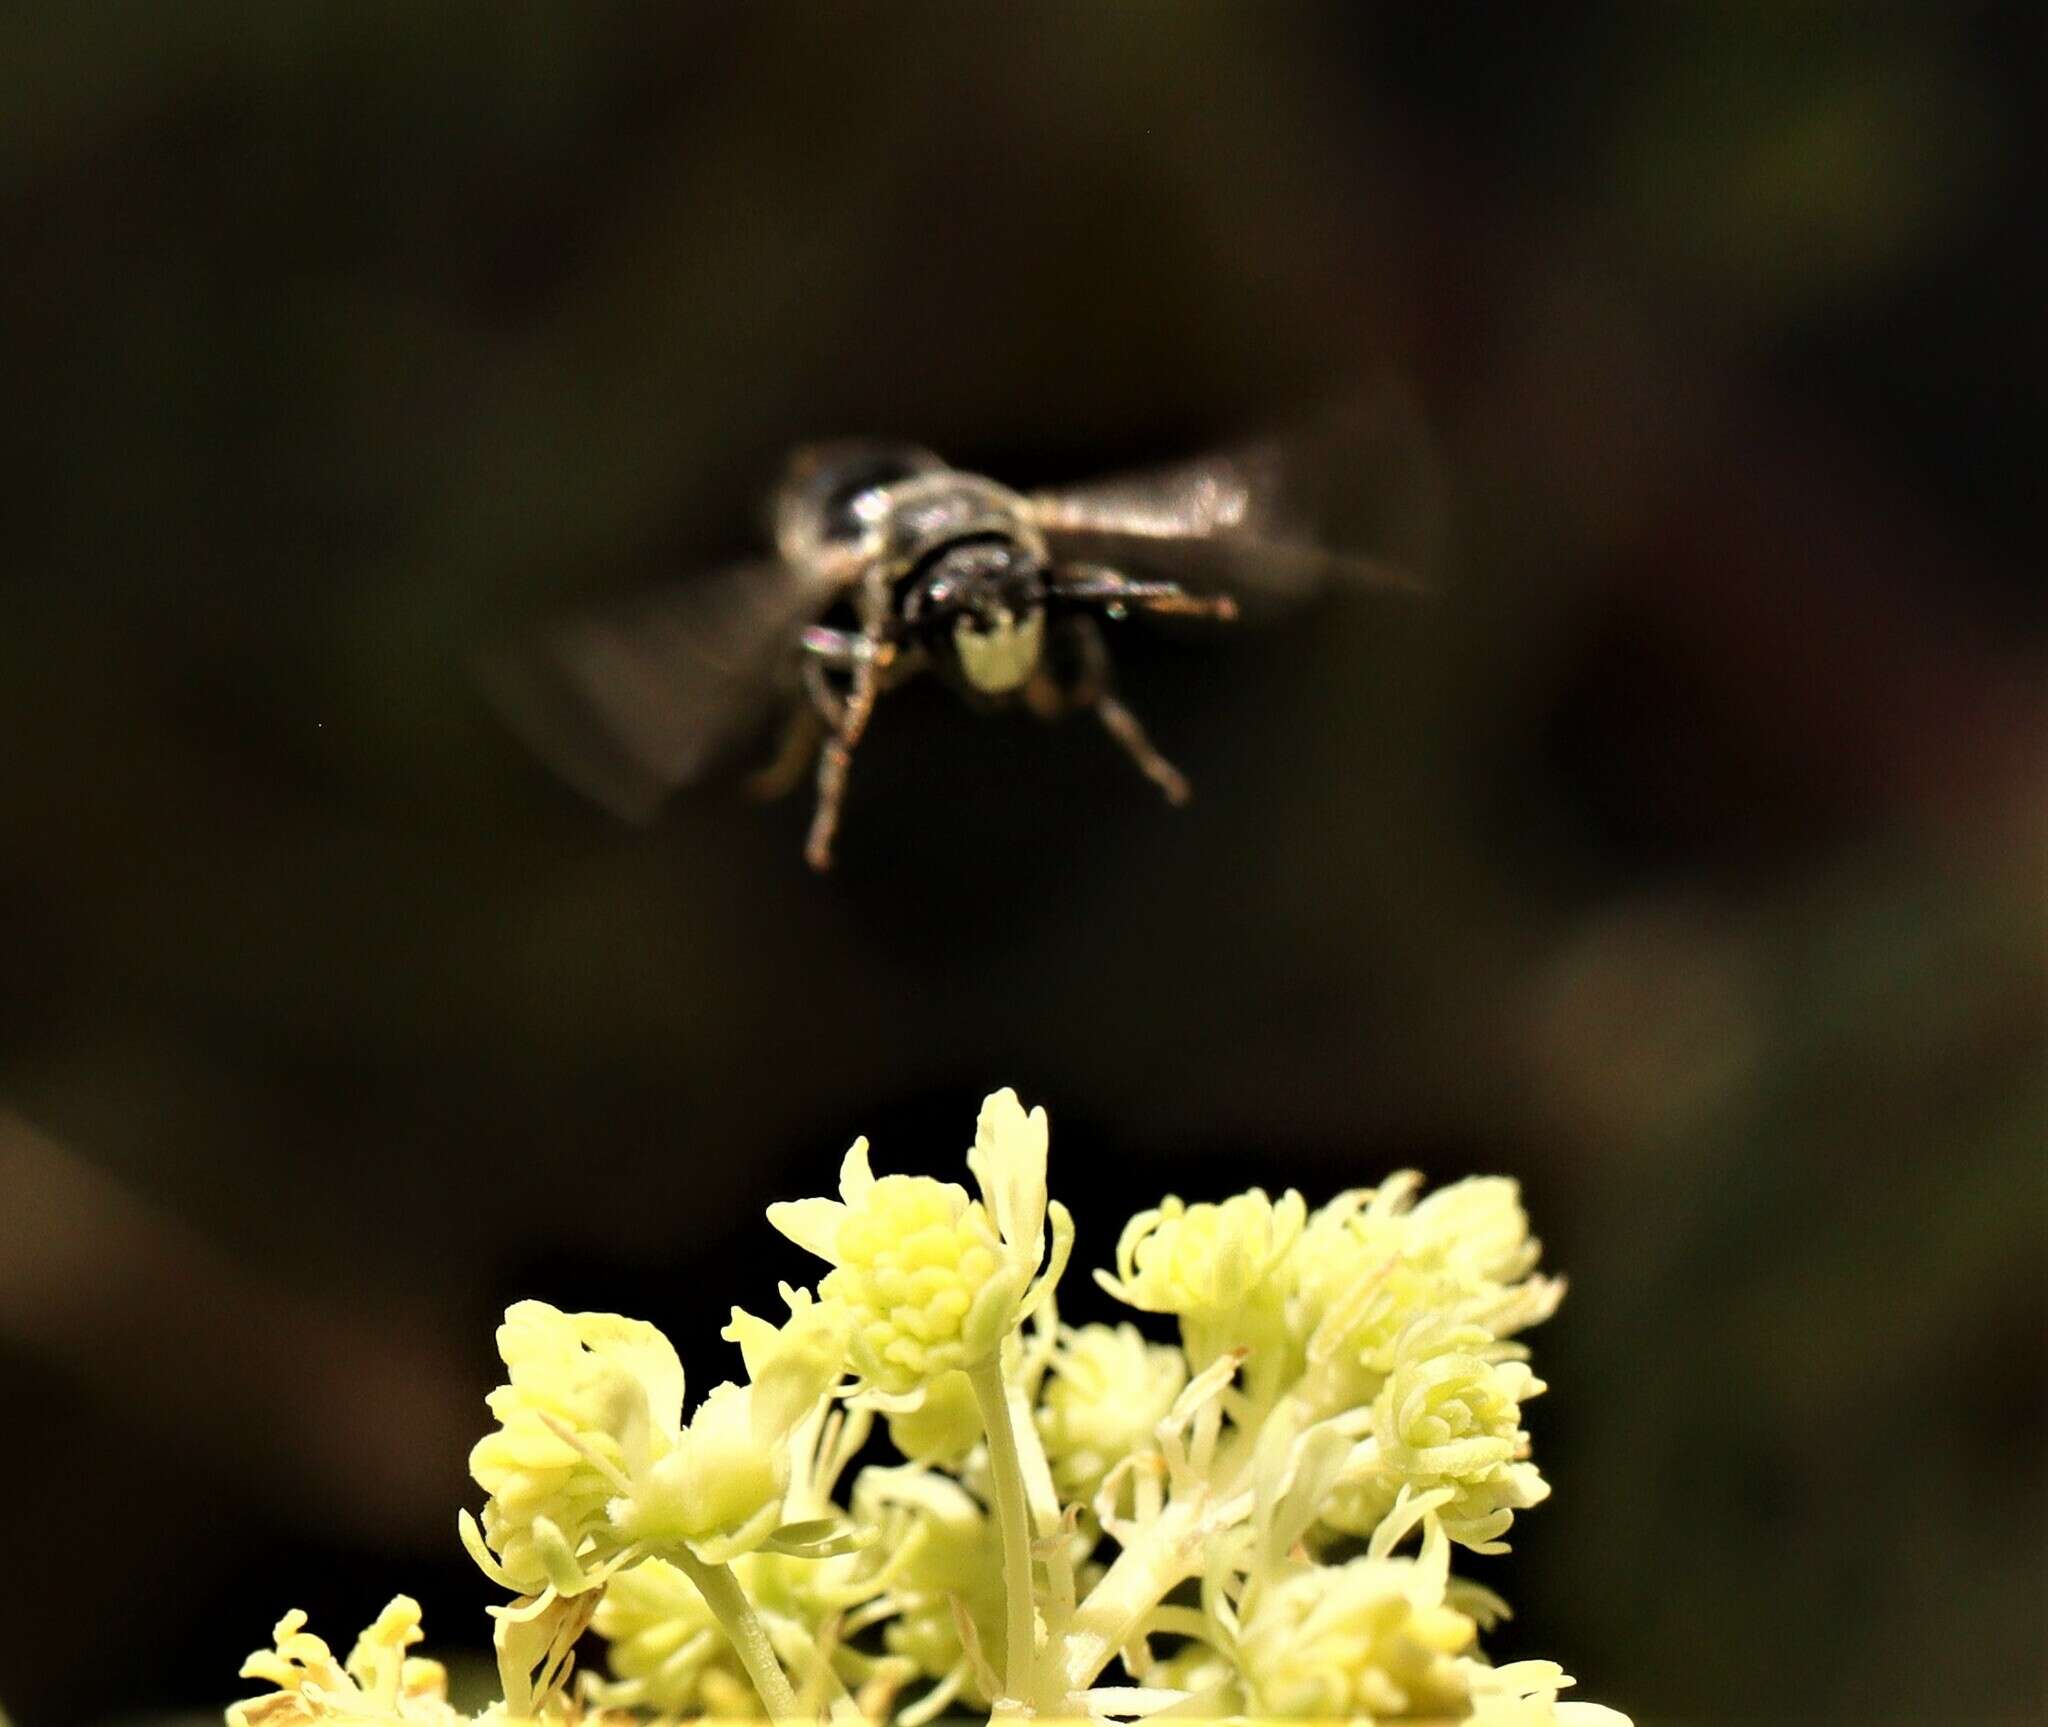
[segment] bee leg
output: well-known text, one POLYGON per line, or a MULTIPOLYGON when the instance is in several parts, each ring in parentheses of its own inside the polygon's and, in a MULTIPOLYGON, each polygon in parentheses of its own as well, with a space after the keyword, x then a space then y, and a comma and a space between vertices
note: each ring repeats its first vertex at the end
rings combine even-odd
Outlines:
POLYGON ((1221 621, 1232 621, 1239 615, 1236 601, 1227 595, 1196 595, 1170 581, 1137 581, 1105 565, 1071 564, 1059 566, 1052 575, 1053 591, 1066 600, 1100 607, 1114 618, 1131 609, 1164 614, 1208 617, 1221 621))
POLYGON ((855 633, 813 625, 804 631, 800 643, 804 653, 802 668, 804 686, 813 704, 835 731, 847 732, 856 743, 880 694, 900 679, 899 675, 916 669, 915 656, 906 656, 876 629, 855 633), (844 695, 830 681, 828 672, 851 674, 844 695))
POLYGON ((825 631, 806 631, 805 681, 815 708, 832 729, 818 755, 817 801, 805 850, 806 860, 814 870, 829 870, 854 749, 858 745, 897 658, 894 646, 870 632, 854 637, 841 634, 835 643, 812 642, 812 635, 825 636, 825 631), (833 690, 824 672, 828 661, 851 665, 852 683, 844 699, 833 690))
POLYGON ((1135 715, 1113 695, 1104 690, 1095 699, 1091 707, 1098 720, 1141 770, 1160 790, 1171 805, 1185 805, 1191 797, 1191 787, 1185 775, 1158 751, 1135 715))
POLYGON ((895 645, 882 637, 879 625, 862 632, 857 642, 852 681, 840 730, 849 748, 859 742, 871 718, 879 696, 890 684, 897 665, 898 651, 895 645))
POLYGON ((1086 614, 1070 614, 1058 622, 1049 638, 1040 671, 1023 692, 1026 705, 1042 719, 1084 708, 1092 712, 1102 726, 1173 805, 1186 804, 1192 793, 1186 777, 1154 747, 1141 722, 1113 693, 1112 663, 1101 626, 1086 614))
POLYGON ((806 660, 803 680, 810 697, 813 740, 822 737, 822 745, 817 748, 816 801, 805 849, 806 860, 815 871, 829 870, 856 738, 849 735, 849 701, 832 688, 821 661, 806 660))
POLYGON ((806 659, 802 669, 802 680, 813 713, 835 732, 843 730, 846 722, 846 703, 844 697, 833 686, 822 662, 806 659))
POLYGON ((818 756, 817 779, 817 800, 805 847, 805 859, 811 868, 821 872, 829 870, 854 748, 841 736, 836 734, 827 738, 818 756))
POLYGON ((816 757, 828 732, 840 729, 844 716, 844 702, 828 681, 821 662, 806 657, 801 673, 806 699, 790 709, 774 754, 743 782, 746 796, 761 802, 775 801, 793 792, 816 757))
POLYGON ((745 780, 745 789, 748 796, 761 801, 771 801, 785 796, 794 790, 811 764, 826 731, 826 721, 812 701, 794 706, 787 719, 781 741, 773 757, 745 780))

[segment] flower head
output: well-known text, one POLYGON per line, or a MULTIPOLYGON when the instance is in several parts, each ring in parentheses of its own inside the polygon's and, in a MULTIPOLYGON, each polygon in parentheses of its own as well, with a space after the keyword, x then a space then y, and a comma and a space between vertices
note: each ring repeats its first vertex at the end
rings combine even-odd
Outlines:
MULTIPOLYGON (((663 1721, 695 1716, 711 1719, 757 1717, 765 1711, 730 1640, 697 1587, 679 1567, 651 1559, 614 1579, 597 1609, 592 1627, 607 1640, 611 1682, 591 1685, 593 1700, 609 1707, 648 1709, 663 1721)), ((882 1593, 887 1577, 865 1552, 812 1561, 760 1550, 734 1559, 731 1570, 785 1664, 799 1677, 811 1672, 830 1623, 882 1593)), ((858 1683, 873 1678, 889 1659, 862 1653, 840 1642, 831 1647, 833 1665, 845 1682, 858 1683)))
POLYGON ((815 1413, 843 1372, 846 1353, 845 1317, 836 1307, 784 1286, 791 1317, 779 1328, 736 1307, 723 1336, 740 1345, 750 1381, 715 1385, 686 1426, 610 1508, 611 1521, 622 1533, 652 1549, 680 1541, 709 1562, 722 1562, 761 1545, 779 1524, 794 1465, 792 1442, 799 1426, 815 1413))
POLYGON ((1377 1188, 1343 1193, 1310 1217, 1292 1262, 1286 1324, 1314 1376, 1312 1402, 1325 1413, 1371 1403, 1394 1364, 1395 1347, 1411 1324, 1429 1314, 1480 1325, 1502 1339, 1549 1316, 1564 1292, 1561 1281, 1530 1275, 1541 1247, 1529 1236, 1516 1183, 1504 1178, 1475 1178, 1453 1184, 1415 1204, 1422 1178, 1413 1171, 1396 1174, 1377 1188))
POLYGON ((405 1655, 421 1638, 418 1603, 403 1595, 394 1598, 356 1643, 345 1662, 337 1662, 323 1639, 304 1630, 307 1615, 295 1609, 275 1626, 272 1648, 253 1653, 240 1669, 241 1677, 266 1681, 276 1689, 228 1708, 228 1727, 307 1727, 318 1722, 417 1723, 446 1727, 465 1719, 446 1702, 446 1674, 439 1663, 405 1655))
POLYGON ((1240 1628, 1236 1655, 1252 1713, 1283 1717, 1373 1721, 1402 1716, 1458 1713, 1467 1689, 1456 1659, 1476 1638, 1475 1623, 1445 1602, 1442 1569, 1425 1559, 1365 1557, 1341 1566, 1305 1568, 1260 1591, 1240 1628))
POLYGON ((489 1495, 480 1532, 465 1514, 464 1542, 486 1572, 521 1595, 582 1593, 650 1548, 683 1541, 707 1559, 722 1560, 763 1541, 775 1529, 792 1468, 791 1436, 841 1376, 845 1347, 843 1315, 802 1292, 785 1291, 792 1317, 781 1329, 736 1309, 725 1335, 741 1344, 751 1381, 715 1385, 686 1427, 680 1418, 685 1379, 674 1350, 654 1326, 608 1314, 565 1314, 539 1301, 514 1304, 498 1334, 510 1381, 489 1397, 501 1426, 473 1448, 470 1471, 489 1495))
POLYGON ((895 1611, 883 1628, 883 1647, 927 1676, 981 1706, 993 1700, 984 1678, 1003 1666, 1006 1636, 1000 1536, 995 1522, 966 1490, 946 1476, 916 1470, 875 1468, 864 1471, 854 1488, 855 1515, 884 1529, 878 1549, 899 1556, 886 1599, 895 1611), (962 1641, 955 1602, 975 1633, 978 1650, 971 1654, 962 1641))
POLYGON ((681 1570, 661 1560, 650 1560, 613 1579, 597 1609, 592 1626, 608 1642, 607 1663, 614 1678, 598 1688, 603 1702, 623 1708, 647 1708, 667 1720, 696 1715, 714 1718, 748 1718, 764 1712, 734 1648, 703 1597, 681 1570))
POLYGON ((551 1584, 575 1593, 582 1564, 614 1556, 623 1544, 610 1522, 609 1503, 676 1441, 684 1389, 683 1369, 669 1341, 654 1326, 609 1313, 564 1313, 542 1301, 522 1301, 509 1307, 496 1339, 509 1375, 486 1401, 501 1425, 472 1448, 470 1473, 489 1496, 482 1518, 482 1540, 497 1557, 490 1569, 507 1588, 534 1595, 551 1584))
POLYGON ((1239 1307, 1263 1288, 1300 1235, 1306 1214, 1302 1197, 1291 1189, 1276 1203, 1256 1188, 1217 1203, 1188 1204, 1171 1194, 1158 1207, 1136 1214, 1123 1231, 1117 1249, 1118 1277, 1098 1273, 1098 1281, 1119 1299, 1142 1310, 1186 1316, 1218 1313, 1239 1307))
POLYGON ((1062 1331, 1036 1417, 1056 1485, 1066 1500, 1088 1503, 1110 1469, 1120 1460, 1150 1443, 1156 1425, 1166 1416, 1188 1378, 1187 1363, 1180 1349, 1149 1343, 1133 1324, 1093 1325, 1062 1331))
POLYGON ((1281 1272, 1303 1229, 1307 1210, 1300 1194, 1289 1189, 1277 1202, 1257 1188, 1216 1203, 1187 1204, 1174 1195, 1129 1220, 1117 1246, 1117 1276, 1096 1272, 1097 1281, 1120 1301, 1144 1311, 1175 1314, 1180 1320, 1191 1366, 1198 1370, 1234 1344, 1263 1338, 1277 1319, 1285 1287, 1281 1272))
POLYGON ((915 1463, 947 1468, 958 1468, 982 1437, 982 1419, 966 1374, 955 1370, 929 1380, 915 1406, 892 1411, 887 1418, 889 1437, 905 1458, 915 1463))
POLYGON ((844 1157, 838 1195, 770 1207, 771 1224, 828 1263, 815 1291, 781 1286, 788 1316, 777 1323, 734 1307, 725 1331, 745 1370, 686 1407, 682 1362, 658 1329, 637 1320, 518 1302, 497 1332, 506 1372, 470 1465, 487 1501, 461 1528, 472 1557, 518 1598, 492 1607, 501 1699, 472 1720, 451 1710, 439 1665, 417 1659, 418 1607, 396 1598, 341 1662, 292 1612, 242 1671, 271 1689, 230 1709, 228 1727, 601 1727, 741 1715, 926 1727, 960 1705, 1018 1718, 1456 1720, 1488 1727, 1629 1727, 1613 1712, 1557 1700, 1570 1680, 1549 1662, 1492 1667, 1477 1644, 1508 1612, 1498 1595, 1449 1574, 1451 1544, 1496 1552, 1515 1515, 1549 1493, 1531 1461, 1520 1406, 1542 1390, 1514 1336, 1557 1305, 1512 1180, 1474 1179, 1422 1198, 1415 1173, 1340 1195, 1311 1215, 1299 1193, 1251 1190, 1213 1204, 1168 1198, 1124 1228, 1105 1288, 1131 1306, 1177 1320, 1179 1347, 1151 1343, 1135 1324, 1062 1326, 1051 1298, 1073 1243, 1072 1218, 1046 1194, 1046 1117, 1003 1090, 984 1101, 963 1184, 922 1175, 875 1176, 862 1140, 844 1157), (909 1462, 848 1474, 883 1421, 909 1462), (574 1671, 591 1629, 609 1642, 610 1678, 574 1671), (1120 1660, 1129 1683, 1099 1681, 1120 1660))
POLYGON ((1406 1214, 1404 1252, 1417 1263, 1433 1266, 1475 1283, 1510 1285, 1529 1275, 1540 1258, 1541 1244, 1529 1234, 1528 1218, 1521 1204, 1519 1183, 1507 1177, 1469 1177, 1441 1188, 1421 1200, 1406 1214))
POLYGON ((1540 1502, 1550 1491, 1534 1465, 1525 1461, 1529 1440, 1520 1427, 1520 1402, 1545 1388, 1524 1363, 1482 1328, 1430 1314, 1411 1323, 1397 1344, 1394 1365, 1373 1403, 1373 1456, 1370 1466, 1340 1482, 1327 1521, 1353 1533, 1369 1533, 1406 1485, 1415 1495, 1442 1488, 1450 1493, 1437 1512, 1449 1537, 1482 1553, 1500 1551, 1514 1513, 1540 1502))
POLYGON ((1046 1200, 1047 1127, 1042 1108, 1026 1114, 1013 1091, 1005 1089, 984 1102, 968 1164, 980 1187, 978 1199, 955 1183, 908 1175, 873 1176, 865 1139, 856 1142, 842 1163, 839 1201, 817 1198, 772 1205, 767 1214, 773 1227, 834 1266, 819 1286, 821 1297, 841 1305, 850 1319, 850 1360, 868 1386, 890 1399, 908 1398, 940 1376, 985 1363, 1058 1277, 1072 1227, 1063 1208, 1046 1200), (1045 1254, 1048 1215, 1053 1223, 1052 1260, 1044 1276, 1037 1276, 1045 1254))

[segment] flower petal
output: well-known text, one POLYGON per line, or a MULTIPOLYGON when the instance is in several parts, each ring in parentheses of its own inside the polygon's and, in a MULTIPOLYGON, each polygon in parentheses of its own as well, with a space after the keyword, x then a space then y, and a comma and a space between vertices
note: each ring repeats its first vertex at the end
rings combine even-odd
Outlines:
POLYGON ((1046 1207, 1047 1119, 1042 1105, 1026 1114, 1014 1089, 1004 1088, 985 1099, 978 1119, 975 1145, 967 1159, 1004 1241, 1019 1254, 1028 1247, 1033 1268, 1038 1262, 1046 1207))
POLYGON ((769 1224, 797 1245, 829 1262, 837 1264, 839 1231, 849 1207, 836 1201, 815 1197, 800 1200, 774 1203, 767 1207, 766 1216, 769 1224))
POLYGON ((855 1140, 843 1158, 840 1175, 840 1191, 842 1200, 849 1206, 859 1205, 873 1185, 874 1179, 869 1160, 869 1143, 863 1135, 855 1140))

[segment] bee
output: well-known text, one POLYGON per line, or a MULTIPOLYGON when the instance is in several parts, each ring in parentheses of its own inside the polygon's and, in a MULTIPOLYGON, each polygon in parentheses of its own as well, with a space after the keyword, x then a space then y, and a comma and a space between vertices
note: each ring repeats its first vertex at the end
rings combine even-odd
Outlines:
POLYGON ((1171 805, 1187 802, 1191 787, 1116 693, 1103 624, 1138 614, 1233 621, 1244 599, 1287 600, 1342 574, 1388 589, 1418 586, 1401 568, 1333 551, 1293 506, 1300 463, 1278 442, 1064 490, 1019 491, 953 466, 922 446, 869 439, 804 446, 791 459, 770 507, 773 554, 567 621, 484 661, 483 680, 510 723, 571 784, 628 819, 646 820, 668 795, 728 759, 779 706, 787 715, 781 748, 750 782, 757 795, 781 795, 813 773, 817 794, 804 855, 814 870, 830 868, 854 755, 883 696, 919 675, 934 674, 975 710, 1022 709, 1044 719, 1089 713, 1171 805))

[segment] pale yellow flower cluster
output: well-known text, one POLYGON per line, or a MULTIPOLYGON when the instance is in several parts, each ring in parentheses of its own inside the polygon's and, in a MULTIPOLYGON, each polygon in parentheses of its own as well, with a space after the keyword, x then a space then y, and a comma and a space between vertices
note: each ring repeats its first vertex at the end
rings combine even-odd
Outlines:
POLYGON ((1444 1602, 1444 1578, 1413 1559, 1367 1557, 1341 1565, 1304 1569, 1262 1592, 1243 1626, 1237 1651, 1250 1713, 1292 1718, 1365 1721, 1460 1713, 1468 1690, 1455 1658, 1472 1646, 1478 1630, 1472 1620, 1444 1602))
POLYGON ((834 1267, 820 1284, 820 1297, 843 1308, 850 1324, 850 1360, 868 1387, 907 1408, 938 1378, 986 1362, 1058 1280, 1071 1239, 1071 1219, 1046 1193, 1047 1124, 1042 1108, 1026 1114, 1014 1091, 1004 1090, 985 1101, 968 1163, 980 1189, 976 1199, 958 1185, 924 1176, 873 1176, 865 1139, 856 1142, 841 1165, 839 1201, 815 1198, 769 1206, 770 1225, 834 1267), (1052 1223, 1052 1262, 1042 1275, 1048 1217, 1052 1223))
POLYGON ((1188 1365, 1180 1350, 1148 1342, 1133 1324, 1091 1325, 1064 1332, 1054 1353, 1036 1417, 1056 1486, 1069 1502, 1088 1506, 1111 1469, 1128 1456, 1152 1448, 1154 1430, 1166 1416, 1188 1379, 1188 1365))
POLYGON ((622 1573, 607 1588, 592 1627, 607 1640, 607 1663, 613 1678, 602 1690, 606 1701, 624 1708, 644 1708, 663 1719, 758 1717, 765 1712, 731 1644, 702 1595, 680 1570, 664 1561, 652 1560, 622 1573))
POLYGON ((902 1555, 880 1604, 888 1610, 881 1629, 883 1648, 944 1689, 939 1708, 954 1698, 985 1708, 995 1697, 990 1677, 1001 1672, 1006 1655, 1002 1558, 996 1524, 980 1501, 962 1485, 937 1472, 880 1468, 864 1472, 854 1490, 854 1513, 883 1531, 880 1548, 902 1555), (963 1627, 972 1634, 974 1648, 962 1639, 963 1627))
MULTIPOLYGON (((1506 1606, 1449 1571, 1453 1543, 1487 1553, 1548 1489, 1531 1461, 1521 1408, 1543 1389, 1514 1336, 1553 1311, 1563 1285, 1542 1275, 1514 1182, 1463 1181, 1424 1197, 1412 1173, 1310 1209, 1299 1193, 1252 1190, 1209 1204, 1169 1197, 1127 1224, 1102 1287, 1130 1306, 1174 1322, 1177 1342, 1158 1341, 1133 1323, 1061 1325, 1051 1301, 1073 1242, 1073 1219, 1046 1193, 1047 1120, 1005 1090, 985 1100, 966 1162, 973 1188, 921 1174, 874 1175, 863 1140, 844 1156, 837 1195, 771 1206, 773 1227, 828 1264, 815 1291, 784 1285, 780 1325, 736 1309, 722 1336, 739 1347, 745 1377, 713 1386, 687 1415, 683 1362, 662 1332, 638 1320, 518 1302, 497 1333, 506 1374, 470 1463, 486 1503, 461 1529, 472 1556, 515 1599, 495 1608, 502 1697, 475 1727, 774 1716, 917 1727, 960 1709, 1114 1722, 1156 1715, 1475 1722, 1482 1727, 1627 1727, 1613 1712, 1558 1700, 1570 1680, 1547 1662, 1491 1667, 1479 1644, 1506 1606), (854 1467, 880 1420, 907 1462, 854 1467), (605 1641, 609 1677, 571 1672, 587 1630, 605 1641), (1103 1681, 1120 1658, 1131 1684, 1103 1681)), ((231 1709, 228 1727, 461 1727, 438 1664, 414 1658, 419 1610, 400 1596, 340 1662, 295 1612, 242 1671, 272 1689, 231 1709)))
POLYGON ((274 1690, 228 1708, 227 1727, 308 1727, 321 1722, 406 1723, 426 1727, 450 1727, 464 1719, 447 1701, 445 1671, 439 1663, 405 1654, 421 1640, 419 1606, 410 1597, 398 1596, 361 1635, 345 1661, 337 1661, 325 1641, 304 1629, 308 1618, 302 1610, 291 1610, 275 1627, 272 1647, 252 1653, 240 1670, 241 1677, 267 1682, 274 1690))
POLYGON ((1276 1202, 1255 1188, 1218 1203, 1187 1204, 1174 1195, 1130 1219, 1116 1246, 1117 1276, 1095 1273, 1101 1286, 1133 1308, 1178 1317, 1190 1366, 1198 1371, 1231 1347, 1265 1342, 1278 1318, 1286 1290, 1285 1271, 1308 1215, 1301 1195, 1290 1190, 1276 1202))
POLYGON ((1396 1345, 1393 1366, 1373 1404, 1373 1444, 1361 1466, 1339 1480, 1323 1520, 1338 1530, 1367 1535, 1389 1511, 1402 1487, 1418 1493, 1440 1488, 1450 1493, 1437 1514, 1450 1538, 1479 1552, 1501 1551, 1514 1513, 1542 1502, 1550 1490, 1528 1458, 1528 1435, 1520 1429, 1520 1403, 1545 1389, 1510 1344, 1499 1343, 1482 1327, 1428 1314, 1412 1322, 1396 1345))
POLYGON ((781 1329, 736 1309, 726 1335, 741 1345, 750 1381, 715 1385, 686 1425, 681 1418, 685 1375, 673 1348, 654 1326, 608 1314, 567 1314, 538 1301, 515 1304, 498 1333, 509 1381, 488 1399, 501 1425, 472 1451, 470 1471, 488 1495, 480 1531, 465 1518, 463 1537, 485 1572, 517 1594, 573 1596, 600 1585, 616 1566, 679 1543, 714 1563, 759 1546, 774 1531, 791 1471, 791 1440, 798 1426, 818 1408, 844 1369, 844 1325, 837 1311, 790 1291, 791 1318, 781 1329))
MULTIPOLYGON (((620 1574, 607 1588, 592 1625, 607 1642, 611 1680, 590 1685, 592 1699, 607 1707, 645 1709, 664 1719, 758 1717, 765 1710, 717 1617, 696 1586, 677 1566, 651 1559, 620 1574)), ((889 1573, 867 1553, 814 1560, 757 1550, 732 1561, 733 1573, 760 1616, 782 1660, 800 1675, 814 1675, 817 1661, 828 1658, 841 1683, 866 1684, 879 1676, 908 1679, 910 1668, 859 1651, 840 1640, 826 1651, 821 1632, 874 1600, 886 1588, 889 1573)))
POLYGON ((649 1550, 682 1544, 707 1561, 720 1562, 761 1547, 780 1521, 794 1463, 793 1440, 801 1424, 814 1415, 844 1371, 846 1347, 844 1316, 802 1291, 784 1289, 791 1316, 780 1329, 735 1307, 724 1336, 741 1347, 749 1382, 718 1384, 614 1515, 622 1529, 649 1550))
POLYGON ((1395 1348, 1404 1330, 1419 1317, 1434 1316, 1482 1325, 1496 1338, 1506 1338, 1550 1316, 1563 1294, 1562 1282, 1532 1275, 1541 1247, 1529 1234, 1516 1183, 1502 1178, 1469 1178, 1414 1203, 1421 1177, 1405 1171, 1375 1189, 1345 1193, 1318 1210, 1309 1221, 1289 1272, 1289 1332, 1321 1375, 1329 1407, 1369 1402, 1392 1367, 1395 1348))
POLYGON ((586 1562, 603 1563, 625 1544, 612 1526, 609 1506, 630 1487, 636 1469, 644 1470, 662 1436, 677 1428, 684 1391, 684 1371, 670 1342, 652 1325, 606 1313, 567 1314, 539 1301, 523 1301, 509 1308, 496 1336, 508 1380, 486 1399, 500 1426, 476 1443, 470 1458, 470 1472, 489 1497, 481 1517, 483 1540, 496 1555, 494 1577, 514 1593, 537 1594, 553 1582, 579 1586, 573 1572, 586 1562))
POLYGON ((1559 1702, 1557 1692, 1576 1683, 1557 1664, 1545 1661, 1521 1661, 1497 1668, 1470 1660, 1463 1663, 1469 1690, 1469 1720, 1477 1727, 1632 1727, 1627 1716, 1610 1708, 1586 1702, 1559 1702))
POLYGON ((1549 1490, 1528 1458, 1519 1405, 1543 1389, 1507 1339, 1555 1310, 1563 1284, 1534 1274, 1541 1247, 1530 1235, 1515 1182, 1500 1178, 1470 1178, 1420 1198, 1420 1176, 1405 1171, 1376 1188, 1349 1191, 1311 1213, 1292 1190, 1276 1201, 1257 1188, 1216 1203, 1188 1204, 1174 1196, 1132 1219, 1117 1244, 1117 1275, 1096 1274, 1103 1287, 1132 1306, 1176 1317, 1190 1367, 1200 1370, 1232 1350, 1244 1353, 1242 1398, 1260 1410, 1284 1409, 1293 1430, 1344 1417, 1372 1439, 1337 1482, 1327 1524, 1338 1531, 1368 1535, 1405 1486, 1418 1493, 1448 1487, 1441 1520, 1454 1539, 1484 1551, 1496 1550, 1515 1513, 1539 1502, 1549 1490))

